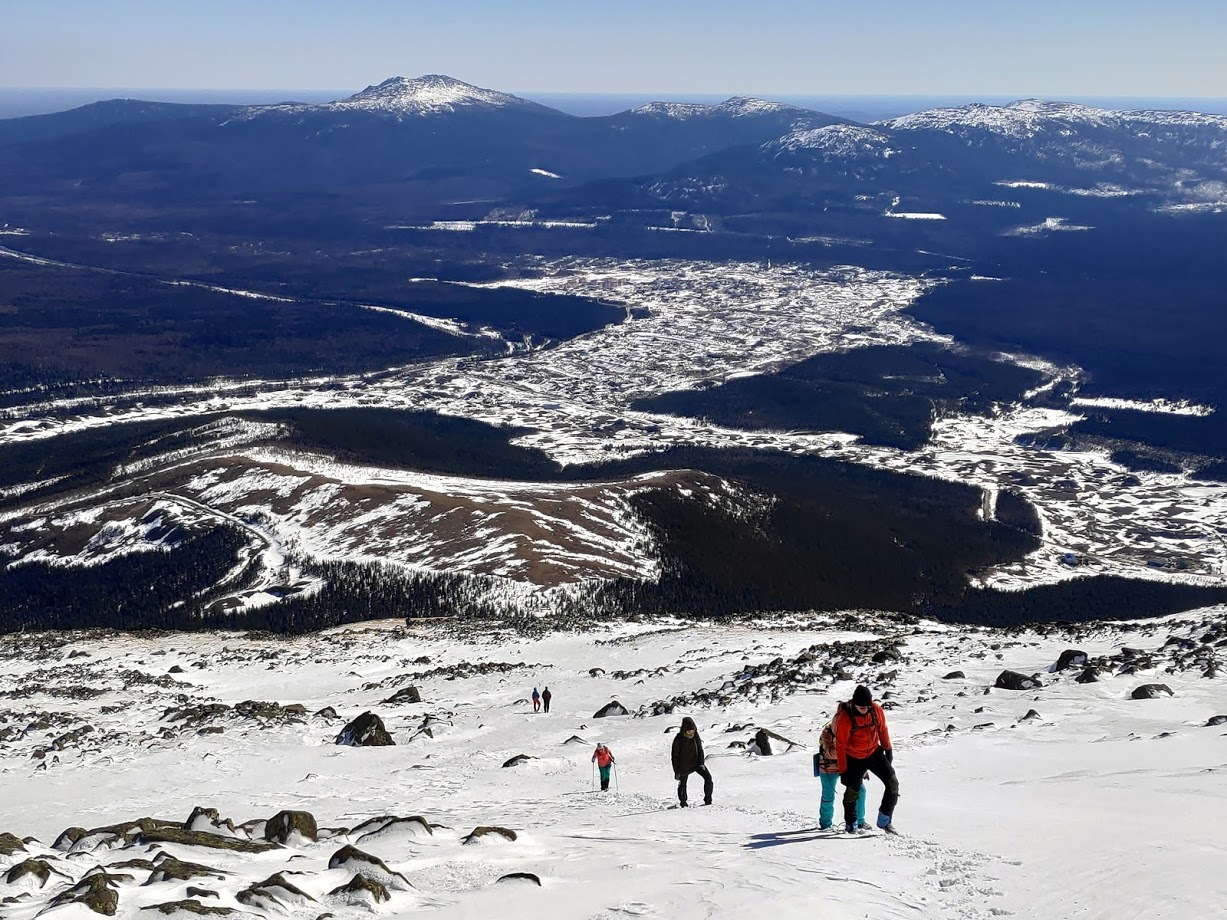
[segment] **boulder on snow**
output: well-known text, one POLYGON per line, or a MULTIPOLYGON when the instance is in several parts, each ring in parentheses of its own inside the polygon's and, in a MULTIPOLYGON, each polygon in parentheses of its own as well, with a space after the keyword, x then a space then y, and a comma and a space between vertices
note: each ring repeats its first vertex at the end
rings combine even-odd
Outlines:
POLYGON ((406 703, 409 704, 422 702, 420 693, 417 687, 411 685, 400 690, 387 699, 383 700, 383 703, 388 704, 406 703))
POLYGON ((1099 672, 1095 667, 1086 666, 1083 670, 1075 679, 1075 683, 1085 684, 1099 681, 1099 672))
POLYGON ((79 882, 52 899, 49 906, 56 907, 76 903, 80 903, 94 912, 108 916, 114 916, 118 907, 118 892, 111 885, 117 885, 122 877, 112 876, 103 871, 95 874, 87 875, 79 882))
POLYGON ((1060 671, 1070 667, 1084 665, 1089 659, 1088 655, 1083 651, 1075 649, 1067 649, 1060 654, 1053 670, 1060 671))
POLYGON ((352 905, 365 904, 369 906, 390 900, 390 895, 386 887, 379 882, 371 880, 361 873, 355 873, 349 883, 338 887, 329 892, 329 897, 337 899, 352 905))
POLYGON ((433 830, 425 818, 416 816, 381 818, 376 822, 368 821, 353 830, 351 834, 359 834, 363 828, 371 828, 357 837, 357 842, 364 844, 405 840, 414 840, 433 835, 433 830))
POLYGON ((1005 669, 998 677, 995 683, 996 688, 1020 691, 1038 688, 1044 686, 1038 679, 1005 669))
POLYGON ((329 720, 339 718, 338 714, 332 706, 326 706, 315 713, 315 716, 329 720))
POLYGON ((502 876, 497 879, 495 883, 514 882, 526 882, 540 887, 541 883, 540 879, 535 873, 521 872, 514 872, 502 876))
POLYGON ((368 711, 363 713, 345 726, 337 737, 335 743, 339 745, 358 746, 380 746, 395 745, 394 741, 386 729, 381 718, 372 712, 368 711))
POLYGON ((966 677, 965 673, 961 670, 956 670, 946 674, 942 679, 947 680, 965 679, 966 677))
POLYGON ((1173 691, 1166 684, 1146 684, 1138 687, 1131 693, 1131 699, 1139 700, 1142 699, 1154 699, 1159 698, 1161 694, 1165 694, 1169 696, 1174 696, 1173 691))
POLYGON ((759 754, 765 756, 771 756, 773 752, 771 748, 770 738, 766 730, 760 728, 753 737, 753 744, 757 749, 759 754))
POLYGON ((1038 712, 1033 709, 1029 709, 1028 711, 1019 721, 1037 720, 1042 718, 1038 712))
POLYGON ((7 856, 11 856, 15 853, 26 849, 23 840, 10 833, 4 832, 0 834, 0 855, 7 856))
POLYGON ((316 821, 311 813, 304 811, 283 810, 266 822, 263 835, 264 839, 284 844, 290 842, 296 835, 306 840, 314 842, 318 837, 318 830, 316 821))
POLYGON ((587 745, 591 743, 577 735, 573 735, 562 743, 566 745, 574 744, 587 745))
POLYGON ((509 759, 501 765, 504 768, 512 767, 533 759, 530 755, 522 754, 518 754, 509 759))
POLYGON ((516 831, 497 826, 478 826, 462 839, 464 844, 469 844, 485 840, 496 840, 500 838, 510 841, 515 841, 517 837, 516 831))
POLYGON ((401 890, 412 890, 412 886, 405 876, 390 869, 379 857, 366 853, 351 845, 346 845, 330 857, 328 869, 347 869, 363 875, 369 880, 378 882, 386 888, 401 890))
POLYGON ((168 916, 180 913, 187 913, 204 916, 226 916, 238 913, 236 909, 228 907, 205 905, 195 898, 187 898, 179 901, 161 903, 142 907, 141 910, 146 911, 156 910, 163 914, 168 916))
POLYGON ((595 713, 593 718, 602 718, 612 716, 622 716, 629 715, 629 711, 621 704, 615 700, 607 704, 595 713))
POLYGON ((1206 727, 1212 727, 1227 723, 1227 715, 1215 715, 1210 718, 1206 724, 1206 727))

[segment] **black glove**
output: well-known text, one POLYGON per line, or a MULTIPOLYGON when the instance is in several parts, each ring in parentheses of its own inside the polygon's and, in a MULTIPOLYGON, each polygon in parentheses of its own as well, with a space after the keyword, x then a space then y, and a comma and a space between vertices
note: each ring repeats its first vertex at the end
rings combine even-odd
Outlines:
POLYGON ((889 748, 885 748, 884 751, 885 758, 888 763, 893 765, 893 749, 889 748))

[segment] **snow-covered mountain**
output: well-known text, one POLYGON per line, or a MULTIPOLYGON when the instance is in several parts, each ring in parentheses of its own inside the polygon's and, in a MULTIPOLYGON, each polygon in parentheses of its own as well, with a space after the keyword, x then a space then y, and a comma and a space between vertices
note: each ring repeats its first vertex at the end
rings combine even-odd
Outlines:
POLYGON ((253 107, 247 110, 249 118, 272 113, 343 113, 360 112, 394 116, 398 118, 450 114, 464 111, 512 109, 555 112, 548 108, 513 95, 475 86, 445 75, 432 74, 414 78, 395 76, 344 99, 316 105, 292 104, 253 107))
MULTIPOLYGON (((723 627, 669 619, 538 633, 504 623, 382 622, 290 640, 247 634, 169 635, 29 634, 0 637, 0 911, 6 919, 225 915, 243 917, 497 916, 514 920, 650 917, 898 918, 973 920, 1018 916, 1183 920, 1214 916, 1221 909, 1227 695, 1222 677, 1207 677, 1224 651, 1226 610, 1213 608, 1163 620, 1007 631, 955 627, 863 614, 748 621, 723 627), (811 769, 822 726, 858 682, 868 685, 884 707, 902 794, 893 818, 900 836, 819 829, 820 784, 811 769), (669 749, 683 715, 696 720, 714 783, 713 806, 679 809, 669 749), (594 747, 602 741, 616 756, 610 792, 595 791, 594 747), (533 714, 529 693, 550 687, 551 712, 533 714), (363 712, 372 743, 346 747, 363 712), (629 715, 596 716, 615 700, 629 715)), ((870 778, 866 812, 873 822, 883 786, 870 778)), ((690 804, 701 802, 697 776, 691 777, 690 804)))

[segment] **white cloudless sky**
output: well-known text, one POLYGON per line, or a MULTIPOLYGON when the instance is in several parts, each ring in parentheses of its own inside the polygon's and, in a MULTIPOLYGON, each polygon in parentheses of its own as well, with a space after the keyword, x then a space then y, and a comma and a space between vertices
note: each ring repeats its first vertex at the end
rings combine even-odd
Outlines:
POLYGON ((616 0, 345 0, 109 0, 8 0, 0 14, 0 87, 93 87, 357 89, 390 76, 444 73, 481 85, 512 91, 599 93, 654 92, 699 93, 927 94, 1227 96, 1227 0, 843 0, 616 0))

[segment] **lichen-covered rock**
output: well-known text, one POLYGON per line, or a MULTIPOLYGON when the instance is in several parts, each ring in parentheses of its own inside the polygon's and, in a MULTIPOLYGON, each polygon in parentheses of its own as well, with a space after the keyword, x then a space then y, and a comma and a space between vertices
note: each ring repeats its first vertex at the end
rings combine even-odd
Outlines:
POLYGON ((24 843, 21 839, 10 833, 5 832, 0 834, 0 855, 11 856, 26 849, 24 843))
POLYGON ((356 873, 347 884, 338 887, 329 892, 330 897, 337 898, 348 904, 376 904, 389 901, 390 895, 386 887, 379 882, 368 878, 361 873, 356 873))
POLYGON ((249 853, 259 853, 279 848, 279 844, 236 838, 223 837, 216 834, 200 831, 192 831, 176 828, 159 828, 141 832, 137 838, 139 843, 169 843, 249 853))
MULTIPOLYGON (((144 884, 151 885, 168 881, 184 881, 200 877, 211 877, 221 879, 225 878, 225 873, 218 869, 187 861, 182 861, 170 856, 167 856, 156 863, 152 864, 151 873, 144 884)), ((124 863, 115 864, 114 868, 133 865, 139 860, 130 860, 124 863)))
POLYGON ((315 818, 311 813, 304 811, 283 810, 266 822, 263 835, 264 839, 284 844, 299 839, 315 842, 319 836, 315 818))
POLYGON ((13 884, 24 877, 28 876, 37 881, 37 887, 41 888, 45 886, 52 874, 63 875, 53 868, 45 859, 31 858, 16 864, 9 869, 5 877, 6 883, 13 884))
POLYGON ((463 839, 463 844, 470 844, 487 840, 496 840, 500 838, 509 841, 515 841, 517 837, 516 831, 497 826, 478 826, 463 839))
POLYGON ((242 836, 236 829, 232 820, 228 818, 221 818, 217 809, 196 806, 183 826, 186 830, 210 833, 225 837, 231 837, 242 836))
POLYGON ((342 868, 361 874, 370 880, 378 882, 386 888, 397 890, 412 890, 412 886, 405 876, 389 868, 380 858, 367 853, 351 845, 347 845, 336 852, 329 860, 328 869, 342 868))
MULTIPOLYGON (((356 838, 358 843, 390 842, 433 836, 433 830, 425 818, 418 816, 382 818, 378 823, 365 822, 359 827, 371 827, 356 838)), ((354 834, 358 833, 360 828, 354 828, 354 834)))
POLYGON ((102 871, 85 877, 77 883, 51 900, 50 906, 55 907, 73 903, 81 903, 96 913, 108 916, 114 916, 118 907, 118 892, 111 886, 118 881, 102 871))
POLYGON ((190 898, 178 901, 146 906, 141 910, 158 911, 165 915, 171 915, 181 912, 205 916, 225 916, 239 913, 234 908, 206 905, 197 900, 190 898))
POLYGON ((277 873, 262 882, 252 885, 236 894, 236 900, 240 903, 264 912, 280 912, 292 907, 315 903, 315 899, 290 882, 281 873, 277 873))
POLYGON ((339 745, 356 746, 381 746, 394 745, 395 742, 387 731, 381 718, 372 712, 368 711, 363 713, 345 726, 337 737, 335 743, 339 745))

